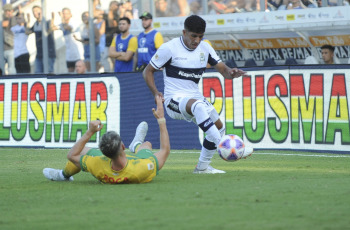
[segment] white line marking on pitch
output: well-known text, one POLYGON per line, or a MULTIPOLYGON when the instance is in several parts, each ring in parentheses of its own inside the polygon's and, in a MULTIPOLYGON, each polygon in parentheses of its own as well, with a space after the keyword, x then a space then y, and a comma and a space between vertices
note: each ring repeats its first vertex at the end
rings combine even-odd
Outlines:
MULTIPOLYGON (((350 158, 350 155, 342 155, 338 154, 330 155, 310 154, 293 154, 275 153, 263 153, 255 152, 257 153, 253 153, 253 155, 271 155, 288 156, 293 156, 310 157, 318 157, 335 158, 350 158)), ((171 151, 171 153, 189 153, 194 154, 194 153, 198 154, 201 152, 197 151, 199 152, 192 151, 190 152, 186 151, 182 151, 179 150, 175 151, 171 151)))

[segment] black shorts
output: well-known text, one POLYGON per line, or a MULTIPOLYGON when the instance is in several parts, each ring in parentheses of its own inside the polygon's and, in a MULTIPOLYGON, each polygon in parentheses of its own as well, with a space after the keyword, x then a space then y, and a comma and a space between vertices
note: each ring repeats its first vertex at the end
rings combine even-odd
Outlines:
POLYGON ((67 68, 75 68, 75 64, 78 60, 74 61, 66 61, 67 68))

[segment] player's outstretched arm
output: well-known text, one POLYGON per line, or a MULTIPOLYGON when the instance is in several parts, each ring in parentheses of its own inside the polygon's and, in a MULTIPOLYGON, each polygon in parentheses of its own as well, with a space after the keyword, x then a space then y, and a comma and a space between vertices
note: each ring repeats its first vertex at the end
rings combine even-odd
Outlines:
POLYGON ((221 62, 214 66, 214 67, 218 72, 222 74, 224 78, 229 79, 237 78, 243 76, 248 76, 245 71, 241 70, 242 69, 232 68, 228 67, 225 63, 221 62))
POLYGON ((80 154, 84 148, 86 144, 95 133, 99 131, 103 128, 103 125, 100 120, 96 120, 94 121, 90 121, 88 130, 73 146, 70 150, 67 156, 68 159, 72 162, 78 167, 80 168, 80 154))
POLYGON ((162 97, 158 95, 156 98, 157 109, 152 109, 154 115, 158 122, 160 131, 160 150, 154 154, 157 157, 159 166, 159 170, 162 168, 166 161, 170 153, 170 142, 168 132, 166 125, 166 121, 164 117, 164 109, 162 99, 162 97))
MULTIPOLYGON (((162 100, 163 101, 164 101, 163 94, 160 92, 158 90, 155 84, 154 77, 154 73, 156 70, 152 65, 148 64, 144 70, 143 73, 143 77, 145 81, 151 92, 155 98, 155 101, 157 101, 157 96, 160 96, 162 100)), ((156 103, 157 105, 157 102, 156 103)))

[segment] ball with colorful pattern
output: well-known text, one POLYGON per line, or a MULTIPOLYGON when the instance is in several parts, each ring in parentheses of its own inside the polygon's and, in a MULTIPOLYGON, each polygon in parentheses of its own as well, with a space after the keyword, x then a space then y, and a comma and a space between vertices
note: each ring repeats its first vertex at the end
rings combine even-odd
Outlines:
POLYGON ((242 158, 244 151, 245 145, 243 141, 239 136, 232 134, 227 134, 229 135, 224 135, 221 139, 219 144, 217 148, 219 155, 223 160, 228 161, 236 161, 242 158))

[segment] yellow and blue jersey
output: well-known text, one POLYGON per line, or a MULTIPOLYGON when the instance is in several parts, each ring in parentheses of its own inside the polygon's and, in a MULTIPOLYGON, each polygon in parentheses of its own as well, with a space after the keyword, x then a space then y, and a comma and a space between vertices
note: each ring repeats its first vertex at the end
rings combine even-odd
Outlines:
POLYGON ((158 163, 157 158, 152 154, 151 150, 145 149, 140 150, 137 154, 127 154, 128 161, 126 166, 122 170, 118 171, 112 169, 111 159, 103 155, 100 150, 95 149, 91 149, 88 153, 80 158, 81 169, 86 172, 90 172, 93 176, 103 183, 111 184, 134 183, 143 183, 150 182, 158 173, 158 163))
MULTIPOLYGON (((120 34, 115 37, 114 38, 111 44, 111 47, 115 47, 116 52, 125 52, 130 51, 134 53, 136 53, 137 47, 138 47, 137 42, 137 37, 134 36, 130 34, 126 37, 125 38, 120 34)), ((115 67, 114 71, 117 72, 132 72, 133 70, 133 59, 132 57, 130 61, 122 61, 116 60, 115 63, 115 67)))
POLYGON ((157 50, 163 43, 164 42, 163 37, 159 31, 152 29, 151 31, 147 32, 143 32, 138 35, 138 59, 137 66, 139 67, 143 65, 147 65, 151 59, 154 54, 155 54, 157 50))

